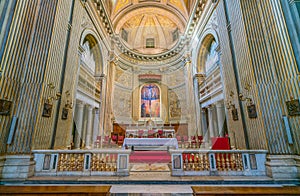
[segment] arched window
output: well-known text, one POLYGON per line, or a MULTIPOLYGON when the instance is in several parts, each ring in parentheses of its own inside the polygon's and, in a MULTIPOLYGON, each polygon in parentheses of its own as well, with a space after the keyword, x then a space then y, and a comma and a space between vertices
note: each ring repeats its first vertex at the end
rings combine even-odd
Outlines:
POLYGON ((90 71, 91 71, 92 74, 95 75, 95 66, 96 68, 95 63, 94 54, 92 52, 92 48, 91 50, 90 43, 87 41, 85 41, 85 42, 82 47, 83 47, 85 51, 84 52, 82 55, 82 60, 90 71))
POLYGON ((207 49, 208 51, 205 63, 205 68, 206 72, 210 70, 215 64, 218 60, 218 53, 216 52, 217 44, 215 40, 213 39, 210 44, 209 44, 207 49))
POLYGON ((151 84, 146 84, 142 86, 140 93, 140 117, 143 118, 156 118, 160 117, 160 96, 160 90, 159 86, 153 83, 149 83, 151 84))

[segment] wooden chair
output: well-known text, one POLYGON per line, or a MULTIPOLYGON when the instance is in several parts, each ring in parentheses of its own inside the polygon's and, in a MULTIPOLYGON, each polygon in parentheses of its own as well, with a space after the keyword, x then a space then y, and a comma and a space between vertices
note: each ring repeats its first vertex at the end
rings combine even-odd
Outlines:
POLYGON ((154 136, 155 131, 153 130, 148 130, 148 136, 149 138, 153 138, 154 136))
POLYGON ((102 142, 104 143, 102 143, 104 147, 109 147, 110 145, 110 139, 108 135, 106 135, 105 137, 104 135, 104 140, 102 142))
POLYGON ((189 136, 186 135, 182 136, 181 140, 182 138, 182 144, 184 148, 187 147, 189 147, 189 142, 188 137, 189 136))
POLYGON ((144 136, 144 130, 138 130, 138 137, 141 138, 144 136))
POLYGON ((199 149, 200 147, 203 142, 203 136, 198 136, 198 137, 199 149))
POLYGON ((191 136, 190 139, 191 143, 191 147, 194 148, 198 147, 197 146, 197 142, 198 138, 196 140, 196 136, 191 136))
POLYGON ((117 135, 113 135, 112 134, 111 139, 113 142, 113 143, 117 143, 118 136, 117 135))
POLYGON ((95 148, 99 148, 100 147, 101 137, 102 136, 97 136, 96 139, 95 143, 94 141, 94 146, 95 148))
POLYGON ((163 134, 163 130, 158 130, 159 137, 162 137, 163 134))
POLYGON ((124 141, 124 136, 123 135, 119 135, 118 137, 118 141, 117 142, 118 146, 122 146, 124 141))
POLYGON ((176 137, 178 144, 178 145, 181 149, 182 145, 182 140, 180 135, 177 135, 176 137))

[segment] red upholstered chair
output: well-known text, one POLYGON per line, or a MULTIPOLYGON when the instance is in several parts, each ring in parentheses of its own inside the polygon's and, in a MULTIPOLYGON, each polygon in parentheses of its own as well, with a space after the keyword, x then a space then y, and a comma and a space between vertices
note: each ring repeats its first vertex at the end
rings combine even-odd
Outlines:
POLYGON ((123 135, 119 135, 118 138, 118 143, 117 141, 118 146, 122 146, 124 141, 124 136, 123 135))
POLYGON ((144 130, 138 130, 138 137, 141 138, 144 136, 144 130))
POLYGON ((196 136, 191 136, 190 138, 192 143, 195 143, 196 141, 196 136))
POLYGON ((188 137, 189 136, 186 135, 182 136, 181 140, 182 138, 182 143, 183 147, 189 146, 189 142, 188 137))
POLYGON ((178 144, 179 147, 182 147, 182 140, 180 135, 177 135, 176 137, 178 144))
POLYGON ((158 133, 160 137, 163 135, 163 130, 158 130, 158 133))
POLYGON ((148 130, 148 136, 149 138, 153 138, 154 136, 155 131, 153 130, 148 130))
POLYGON ((104 147, 109 147, 110 143, 110 139, 108 135, 107 135, 104 137, 103 144, 104 147))
POLYGON ((111 140, 115 143, 117 143, 118 136, 116 135, 112 135, 111 138, 111 140))
POLYGON ((199 146, 200 147, 203 142, 203 136, 198 136, 198 140, 199 146))
POLYGON ((94 146, 95 148, 99 148, 100 146, 101 136, 97 136, 96 139, 95 143, 94 141, 94 146))

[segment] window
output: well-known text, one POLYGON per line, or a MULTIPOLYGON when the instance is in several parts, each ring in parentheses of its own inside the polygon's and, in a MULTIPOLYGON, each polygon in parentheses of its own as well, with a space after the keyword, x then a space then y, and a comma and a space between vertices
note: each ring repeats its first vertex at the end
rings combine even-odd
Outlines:
POLYGON ((155 45, 154 38, 147 38, 146 41, 146 48, 155 48, 155 45))
POLYGON ((173 42, 177 40, 179 36, 179 33, 178 28, 174 31, 173 30, 172 36, 173 38, 173 42))
POLYGON ((208 71, 215 66, 218 60, 218 54, 216 50, 217 50, 218 45, 214 39, 213 39, 207 48, 207 56, 205 64, 205 68, 206 72, 208 71))
POLYGON ((122 39, 126 41, 127 43, 128 41, 128 32, 124 29, 122 29, 121 35, 122 39))

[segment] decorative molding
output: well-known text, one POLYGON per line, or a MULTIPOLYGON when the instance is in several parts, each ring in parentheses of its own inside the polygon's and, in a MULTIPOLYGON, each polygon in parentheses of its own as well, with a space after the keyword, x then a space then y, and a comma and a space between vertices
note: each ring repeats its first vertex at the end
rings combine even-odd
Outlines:
POLYGON ((98 12, 98 15, 101 21, 104 26, 106 31, 109 35, 113 35, 114 33, 113 26, 109 17, 109 15, 103 2, 104 1, 94 0, 93 1, 95 6, 98 12))
POLYGON ((161 81, 162 77, 162 75, 155 74, 149 73, 147 74, 142 74, 138 76, 139 80, 142 81, 161 81))

